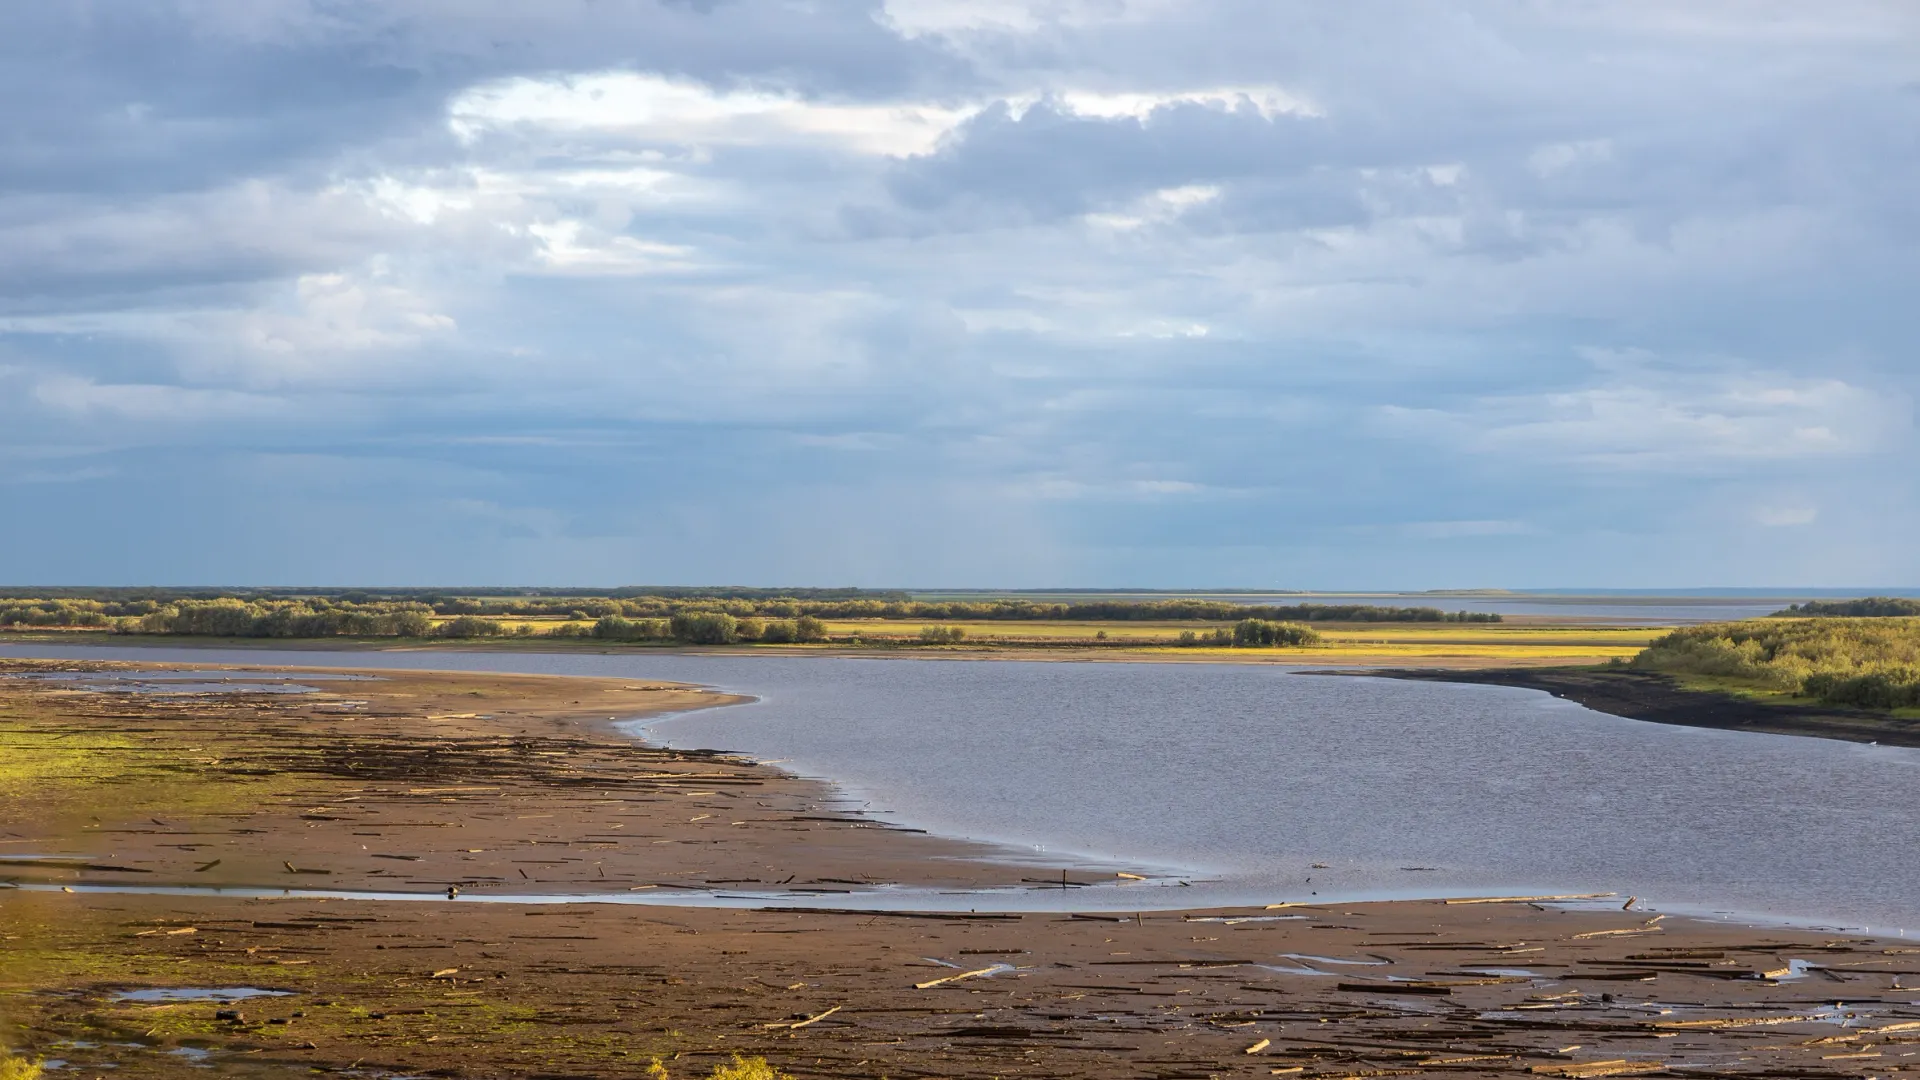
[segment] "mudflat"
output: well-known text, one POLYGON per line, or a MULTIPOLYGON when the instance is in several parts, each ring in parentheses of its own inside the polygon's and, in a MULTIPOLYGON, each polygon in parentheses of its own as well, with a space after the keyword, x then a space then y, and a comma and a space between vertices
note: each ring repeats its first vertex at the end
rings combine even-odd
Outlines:
POLYGON ((1034 870, 993 864, 985 847, 916 834, 882 838, 892 828, 848 811, 826 786, 724 753, 649 748, 613 729, 609 722, 741 700, 687 686, 613 679, 433 672, 217 668, 235 689, 198 677, 179 682, 192 692, 171 692, 176 665, 0 661, 0 709, 11 764, 0 764, 0 870, 17 879, 232 887, 563 892, 698 889, 734 884, 775 885, 800 894, 907 881, 957 889, 1014 884, 1034 870), (78 844, 85 859, 13 861, 14 853, 59 854, 78 844))
MULTIPOLYGON (((1040 888, 1052 876, 991 849, 886 827, 849 811, 826 786, 725 754, 645 748, 606 728, 607 719, 728 701, 684 686, 615 680, 416 672, 331 681, 312 671, 194 673, 184 693, 122 692, 129 677, 169 690, 164 665, 9 663, 0 676, 0 873, 23 888, 0 889, 0 1047, 120 1076, 262 1075, 645 1076, 656 1058, 675 1076, 696 1077, 740 1052, 802 1077, 1604 1075, 1866 1076, 1920 1069, 1920 946, 1840 932, 1722 925, 1643 912, 1626 897, 1494 898, 1126 914, 951 911, 851 911, 873 887, 1040 888), (412 899, 303 899, 85 891, 93 885, 390 890, 412 899), (508 893, 643 899, 733 891, 782 896, 737 907, 492 901, 508 893), (211 990, 275 992, 228 1001, 211 990)), ((1138 891, 1145 909, 1178 892, 1110 868, 1078 867, 1068 881, 1138 891)))

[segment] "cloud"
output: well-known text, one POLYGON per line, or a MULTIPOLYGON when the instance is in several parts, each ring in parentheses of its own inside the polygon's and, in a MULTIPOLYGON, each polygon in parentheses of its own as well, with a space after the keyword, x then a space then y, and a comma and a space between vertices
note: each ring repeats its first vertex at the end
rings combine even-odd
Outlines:
MULTIPOLYGON (((327 537, 338 522, 420 515, 419 530, 363 555, 320 542, 253 569, 302 578, 304 565, 407 577, 445 569, 407 546, 474 535, 468 577, 570 578, 842 579, 1163 584, 1192 575, 1305 586, 1407 577, 1636 583, 1670 554, 1742 537, 1741 575, 1796 575, 1819 546, 1920 522, 1912 411, 1920 324, 1905 284, 1920 275, 1920 146, 1892 135, 1920 125, 1911 12, 1876 0, 1547 6, 1459 0, 1413 7, 1264 0, 853 0, 847 3, 351 2, 169 0, 102 14, 62 5, 16 5, 0 18, 0 143, 0 459, 36 476, 77 523, 120 500, 161 525, 146 571, 178 581, 259 502, 327 537), (723 526, 745 506, 779 507, 780 535, 723 526)), ((124 563, 112 546, 7 537, 0 556, 83 579, 124 563)), ((1920 577, 1920 555, 1893 544, 1850 552, 1888 579, 1920 577)))
POLYGON ((1837 379, 1793 378, 1778 372, 1666 374, 1630 370, 1593 386, 1533 395, 1486 397, 1454 410, 1384 406, 1381 411, 1388 430, 1434 439, 1479 454, 1521 456, 1605 469, 1682 473, 1723 470, 1751 464, 1865 456, 1901 445, 1911 434, 1911 411, 1905 403, 1837 379))
POLYGON ((449 125, 460 140, 472 144, 488 134, 520 128, 611 134, 640 142, 701 146, 724 145, 812 144, 871 154, 905 156, 927 152, 971 111, 926 103, 843 103, 810 101, 789 90, 749 88, 721 91, 691 80, 678 80, 640 72, 606 72, 560 79, 515 78, 465 91, 449 104, 449 125))
POLYGON ((1756 508, 1752 518, 1764 527, 1775 528, 1811 525, 1818 520, 1819 514, 1818 508, 1808 504, 1792 503, 1779 503, 1756 508))
POLYGON ((146 384, 100 384, 84 378, 55 374, 42 377, 32 389, 33 399, 48 409, 84 417, 128 421, 162 421, 174 424, 191 424, 221 420, 267 420, 285 411, 284 403, 268 397, 225 390, 146 384))
POLYGON ((1402 527, 1407 535, 1422 539, 1450 539, 1524 535, 1536 531, 1524 522, 1513 520, 1464 520, 1460 521, 1431 521, 1410 523, 1402 527))
POLYGON ((1145 18, 1168 9, 1168 0, 885 0, 880 17, 883 24, 907 37, 937 36, 951 38, 982 34, 1031 34, 1047 27, 1081 27, 1096 23, 1145 18))

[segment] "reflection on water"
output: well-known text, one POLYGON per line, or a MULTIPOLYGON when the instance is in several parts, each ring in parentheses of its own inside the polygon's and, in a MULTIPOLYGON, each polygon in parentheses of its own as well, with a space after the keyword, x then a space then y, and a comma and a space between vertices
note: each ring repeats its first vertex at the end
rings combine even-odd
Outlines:
MULTIPOLYGON (((758 703, 648 721, 647 734, 676 746, 729 748, 841 783, 854 800, 898 823, 999 842, 1066 866, 1093 857, 1191 875, 1184 906, 1398 896, 1620 892, 1659 902, 1668 909, 1773 914, 1885 929, 1920 926, 1920 799, 1920 750, 1644 724, 1592 712, 1536 692, 1510 688, 1296 675, 1271 666, 840 659, 659 653, 336 653, 0 646, 8 654, 198 663, 311 664, 594 675, 697 682, 762 697, 758 703)), ((1091 907, 1091 890, 1059 890, 1091 907)))
POLYGON ((231 987, 227 988, 154 988, 121 992, 114 995, 115 1000, 143 1002, 209 1001, 222 1002, 238 1001, 261 997, 275 997, 292 996, 292 991, 266 989, 250 987, 231 987))

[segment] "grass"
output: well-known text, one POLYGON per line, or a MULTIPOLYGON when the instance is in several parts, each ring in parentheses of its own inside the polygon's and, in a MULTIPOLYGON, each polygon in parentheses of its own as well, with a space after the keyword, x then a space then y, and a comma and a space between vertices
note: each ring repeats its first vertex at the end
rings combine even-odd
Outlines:
POLYGON ((247 805, 275 791, 279 785, 271 778, 209 777, 201 767, 213 756, 212 751, 178 746, 162 740, 79 730, 67 724, 0 698, 0 821, 46 823, 111 808, 115 815, 213 813, 247 805))
MULTIPOLYGON (((262 1038, 312 1040, 357 1056, 373 1052, 385 1057, 428 1051, 438 1041, 490 1048, 488 1052, 535 1058, 586 1058, 595 1075, 631 1075, 631 1059, 673 1050, 672 1036, 653 1038, 616 1030, 579 1032, 542 1021, 549 1001, 516 1001, 505 987, 456 994, 421 979, 397 979, 389 972, 348 970, 320 956, 311 964, 282 967, 240 949, 254 938, 222 944, 230 930, 200 919, 192 950, 163 936, 140 938, 132 936, 157 924, 55 893, 8 897, 0 906, 0 940, 6 940, 6 963, 0 966, 0 1013, 22 1033, 31 1032, 42 1056, 59 1056, 59 1047, 82 1041, 136 1051, 129 1064, 178 1046, 209 1047, 230 1054, 244 1052, 262 1038), (205 1002, 142 1002, 114 1000, 114 990, 172 986, 268 986, 290 990, 300 996, 242 1006, 253 1018, 246 1026, 215 1020, 216 1006, 205 1002), (284 1014, 297 1009, 300 1017, 294 1028, 264 1026, 262 1014, 284 1014)), ((713 1073, 736 1080, 786 1080, 755 1058, 713 1073)), ((37 1079, 32 1061, 0 1051, 0 1080, 37 1079)))
MULTIPOLYGON (((762 1057, 747 1058, 735 1053, 730 1063, 717 1065, 706 1080, 793 1080, 789 1075, 776 1070, 762 1057)), ((655 1058, 647 1071, 648 1080, 671 1080, 669 1071, 661 1060, 655 1058)))
MULTIPOLYGON (((1184 630, 1204 634, 1230 624, 1181 622, 965 621, 940 623, 966 631, 962 645, 934 647, 960 652, 1025 647, 1096 647, 1124 654, 1217 659, 1246 659, 1257 656, 1283 657, 1309 662, 1385 664, 1455 659, 1477 663, 1515 662, 1592 663, 1632 657, 1663 631, 1658 628, 1517 627, 1508 625, 1434 624, 1316 624, 1324 643, 1315 647, 1255 649, 1172 644, 1184 630)), ((827 621, 830 636, 895 646, 917 644, 919 624, 875 619, 827 621)))

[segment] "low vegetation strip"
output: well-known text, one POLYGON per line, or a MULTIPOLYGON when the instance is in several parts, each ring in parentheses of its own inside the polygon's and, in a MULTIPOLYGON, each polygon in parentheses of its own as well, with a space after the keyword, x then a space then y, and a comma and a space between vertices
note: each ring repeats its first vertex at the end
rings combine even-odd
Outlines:
POLYGON ((1794 604, 1772 616, 1776 618, 1811 617, 1874 618, 1920 616, 1920 599, 1905 597, 1868 597, 1841 601, 1812 601, 1802 604, 1794 604))
POLYGON ((509 633, 599 637, 620 640, 681 640, 712 645, 720 619, 733 619, 737 631, 751 623, 770 628, 780 643, 814 641, 821 619, 893 620, 943 624, 957 621, 1023 623, 1047 621, 1081 622, 1300 623, 1498 623, 1500 615, 1416 607, 1305 604, 1253 605, 1198 599, 1064 603, 1018 599, 936 602, 860 597, 693 595, 488 597, 423 594, 384 597, 358 593, 244 594, 173 596, 158 594, 44 596, 31 594, 0 599, 0 629, 90 629, 132 634, 275 638, 360 637, 483 637, 509 633), (569 628, 532 626, 533 621, 556 622, 569 628))
POLYGON ((1676 676, 1704 677, 1760 689, 1796 694, 1829 705, 1877 709, 1920 708, 1920 617, 1770 619, 1706 625, 1678 629, 1654 641, 1630 663, 1634 669, 1676 676))

